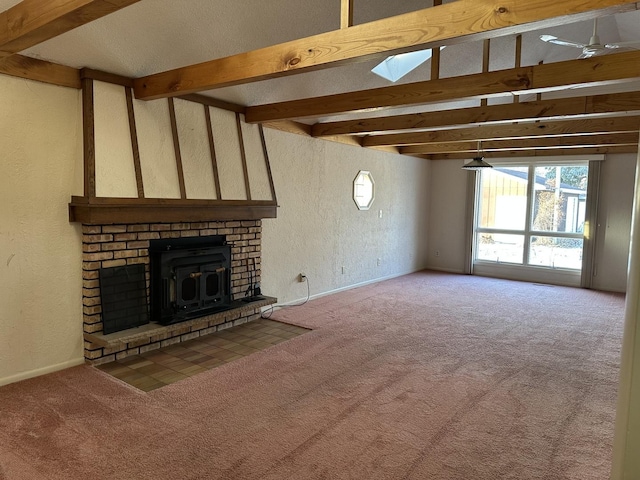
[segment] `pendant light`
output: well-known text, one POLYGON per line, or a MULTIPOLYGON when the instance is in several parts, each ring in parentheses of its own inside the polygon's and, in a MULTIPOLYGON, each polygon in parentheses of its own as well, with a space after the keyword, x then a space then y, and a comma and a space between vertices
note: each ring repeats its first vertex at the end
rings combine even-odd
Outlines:
POLYGON ((477 156, 473 158, 470 162, 463 165, 461 169, 468 170, 481 170, 485 168, 493 168, 493 166, 483 160, 483 157, 481 153, 481 142, 479 139, 478 144, 478 152, 477 156))

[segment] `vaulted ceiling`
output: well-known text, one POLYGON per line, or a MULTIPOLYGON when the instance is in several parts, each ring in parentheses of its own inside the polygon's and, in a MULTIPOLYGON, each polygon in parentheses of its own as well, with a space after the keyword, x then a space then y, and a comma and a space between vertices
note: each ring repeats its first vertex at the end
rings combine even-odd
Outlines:
POLYGON ((230 2, 221 0, 48 0, 0 1, 0 72, 78 88, 80 68, 99 70, 134 79, 136 97, 146 100, 197 93, 229 102, 244 112, 247 121, 306 135, 433 159, 470 158, 477 151, 479 139, 486 157, 637 152, 640 123, 640 49, 577 60, 580 50, 539 41, 542 33, 587 43, 592 33, 593 19, 598 17, 601 43, 640 40, 640 3, 618 0, 507 0, 459 0, 433 6, 432 0, 393 2, 382 0, 287 0, 230 2), (370 73, 371 68, 389 54, 442 46, 448 47, 395 84, 370 73))

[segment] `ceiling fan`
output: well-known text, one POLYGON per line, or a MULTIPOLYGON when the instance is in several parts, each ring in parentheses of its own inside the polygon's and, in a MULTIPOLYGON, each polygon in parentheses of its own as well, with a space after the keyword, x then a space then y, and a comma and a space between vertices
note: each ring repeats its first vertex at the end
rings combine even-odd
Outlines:
POLYGON ((606 44, 602 44, 597 33, 597 18, 594 22, 593 34, 588 43, 579 43, 563 39, 550 35, 541 35, 540 38, 543 41, 554 44, 564 46, 568 46, 582 49, 582 54, 577 58, 586 58, 606 54, 610 50, 634 48, 640 48, 640 40, 626 42, 622 42, 606 44))

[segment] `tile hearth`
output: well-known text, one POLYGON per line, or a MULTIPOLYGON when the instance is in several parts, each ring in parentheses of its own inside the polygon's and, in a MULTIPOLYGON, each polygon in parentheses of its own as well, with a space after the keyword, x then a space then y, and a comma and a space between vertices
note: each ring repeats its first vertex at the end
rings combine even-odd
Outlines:
POLYGON ((260 319, 233 327, 178 344, 132 356, 95 367, 143 391, 150 391, 244 357, 310 331, 306 328, 266 319, 260 319))

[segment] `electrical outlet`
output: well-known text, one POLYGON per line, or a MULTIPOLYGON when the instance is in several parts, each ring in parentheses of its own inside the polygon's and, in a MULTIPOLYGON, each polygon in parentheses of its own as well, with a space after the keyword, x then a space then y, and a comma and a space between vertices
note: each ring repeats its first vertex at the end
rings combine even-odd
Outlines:
POLYGON ((439 250, 436 250, 435 252, 435 256, 438 257, 439 257, 440 253, 439 250))
POLYGON ((302 283, 303 282, 305 281, 306 277, 305 273, 301 272, 298 276, 298 281, 302 283))
POLYGON ((381 264, 381 259, 379 258, 377 258, 377 266, 380 266, 381 264))

